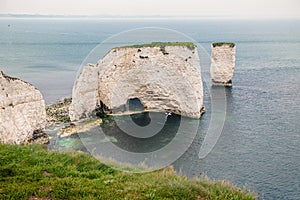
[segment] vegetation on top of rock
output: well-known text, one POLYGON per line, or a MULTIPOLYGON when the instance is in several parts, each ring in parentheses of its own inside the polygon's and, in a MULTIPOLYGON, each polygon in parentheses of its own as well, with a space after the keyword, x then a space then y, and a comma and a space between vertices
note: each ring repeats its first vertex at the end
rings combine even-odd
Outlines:
POLYGON ((254 195, 248 191, 243 190, 223 181, 214 182, 206 178, 196 179, 190 179, 176 175, 172 168, 168 168, 148 173, 132 173, 117 171, 103 164, 90 155, 78 152, 50 152, 37 145, 20 146, 10 145, 0 145, 0 199, 84 199, 250 199, 255 199, 254 195))
POLYGON ((118 48, 126 48, 130 47, 134 48, 151 47, 159 47, 163 48, 167 46, 185 46, 191 50, 194 50, 196 46, 194 43, 190 42, 151 42, 153 43, 145 44, 139 44, 128 46, 123 46, 118 48))
POLYGON ((57 103, 50 105, 46 107, 47 121, 47 123, 59 123, 64 122, 62 123, 67 123, 71 122, 69 115, 69 108, 72 101, 72 99, 70 98, 65 98, 65 99, 57 103))
POLYGON ((214 47, 219 46, 228 45, 233 48, 234 46, 235 48, 235 43, 229 42, 214 42, 216 43, 212 43, 213 48, 214 47))

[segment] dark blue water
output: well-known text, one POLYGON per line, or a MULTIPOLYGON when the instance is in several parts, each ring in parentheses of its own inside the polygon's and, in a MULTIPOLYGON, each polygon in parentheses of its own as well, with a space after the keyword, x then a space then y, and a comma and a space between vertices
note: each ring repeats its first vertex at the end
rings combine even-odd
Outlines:
POLYGON ((204 160, 199 160, 198 154, 203 138, 203 130, 206 130, 210 120, 210 100, 206 96, 205 105, 208 111, 201 119, 201 127, 191 147, 173 164, 175 169, 190 177, 199 176, 205 174, 214 179, 226 179, 240 186, 246 185, 258 193, 266 199, 300 199, 300 121, 300 21, 217 21, 213 20, 199 21, 157 21, 75 20, 30 20, 0 19, 0 69, 11 75, 19 77, 32 83, 41 90, 48 104, 63 97, 71 95, 71 91, 76 74, 82 62, 91 50, 108 37, 119 32, 134 28, 149 27, 155 27, 170 28, 184 33, 191 37, 203 46, 210 53, 210 43, 216 41, 232 41, 237 43, 237 60, 235 74, 233 80, 233 88, 226 90, 227 109, 225 123, 221 137, 212 152, 204 160))

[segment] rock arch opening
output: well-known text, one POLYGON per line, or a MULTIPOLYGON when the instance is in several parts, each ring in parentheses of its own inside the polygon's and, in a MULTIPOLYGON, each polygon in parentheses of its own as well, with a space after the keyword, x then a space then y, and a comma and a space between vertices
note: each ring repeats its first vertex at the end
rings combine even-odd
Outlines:
POLYGON ((126 106, 126 110, 130 112, 143 111, 145 110, 145 108, 140 99, 138 98, 131 98, 127 100, 126 106))
POLYGON ((143 126, 142 127, 146 126, 151 123, 151 119, 148 112, 143 112, 145 111, 145 107, 139 98, 131 98, 127 100, 126 105, 126 111, 133 114, 130 114, 130 116, 133 122, 139 126, 143 126), (142 112, 138 114, 136 112, 142 112))

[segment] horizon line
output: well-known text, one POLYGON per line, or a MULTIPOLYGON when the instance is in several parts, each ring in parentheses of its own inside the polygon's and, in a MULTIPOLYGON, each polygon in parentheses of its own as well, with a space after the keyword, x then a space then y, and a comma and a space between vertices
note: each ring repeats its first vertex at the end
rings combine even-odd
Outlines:
POLYGON ((47 19, 48 18, 57 19, 61 18, 68 19, 180 19, 233 19, 241 20, 258 19, 300 19, 300 16, 256 16, 258 17, 252 16, 211 16, 189 15, 184 16, 180 15, 87 15, 59 14, 29 14, 23 13, 25 14, 4 13, 0 13, 0 18, 43 18, 47 19))

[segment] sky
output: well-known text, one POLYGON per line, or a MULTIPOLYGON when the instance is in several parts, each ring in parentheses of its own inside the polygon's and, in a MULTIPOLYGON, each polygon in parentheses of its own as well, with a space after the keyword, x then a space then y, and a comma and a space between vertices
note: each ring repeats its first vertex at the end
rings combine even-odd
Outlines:
POLYGON ((59 15, 102 15, 137 16, 147 16, 151 15, 168 16, 188 16, 211 17, 249 18, 300 18, 300 0, 0 0, 0 14, 26 14, 59 15))

